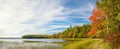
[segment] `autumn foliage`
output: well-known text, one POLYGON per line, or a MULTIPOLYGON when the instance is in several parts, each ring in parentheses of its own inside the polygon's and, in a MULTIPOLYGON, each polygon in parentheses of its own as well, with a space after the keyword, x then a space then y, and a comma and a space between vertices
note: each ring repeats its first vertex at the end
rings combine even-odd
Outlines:
POLYGON ((92 24, 92 28, 88 34, 88 35, 92 35, 95 34, 96 30, 97 31, 96 27, 97 28, 102 24, 100 24, 105 17, 105 13, 98 8, 96 7, 93 9, 92 16, 90 16, 89 20, 91 20, 92 24))
POLYGON ((92 35, 96 33, 95 32, 98 30, 96 28, 92 28, 88 33, 88 35, 92 35))
POLYGON ((112 49, 118 49, 118 48, 120 45, 120 32, 112 32, 114 33, 109 33, 108 35, 104 37, 104 41, 110 43, 109 45, 110 45, 112 49))
POLYGON ((105 18, 105 13, 96 7, 93 9, 92 16, 91 15, 89 19, 92 21, 92 24, 95 24, 99 22, 104 18, 105 18))

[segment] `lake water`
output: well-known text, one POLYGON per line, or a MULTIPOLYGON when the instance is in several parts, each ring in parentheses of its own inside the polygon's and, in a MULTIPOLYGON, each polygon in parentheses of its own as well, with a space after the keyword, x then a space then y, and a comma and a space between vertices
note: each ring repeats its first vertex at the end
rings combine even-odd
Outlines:
POLYGON ((65 42, 65 40, 59 39, 0 39, 0 41, 13 42, 22 42, 26 41, 33 42, 45 42, 49 43, 58 42, 65 42))
POLYGON ((62 44, 57 44, 57 42, 66 42, 66 40, 58 39, 0 39, 1 43, 0 41, 0 49, 60 49, 62 46, 62 44))

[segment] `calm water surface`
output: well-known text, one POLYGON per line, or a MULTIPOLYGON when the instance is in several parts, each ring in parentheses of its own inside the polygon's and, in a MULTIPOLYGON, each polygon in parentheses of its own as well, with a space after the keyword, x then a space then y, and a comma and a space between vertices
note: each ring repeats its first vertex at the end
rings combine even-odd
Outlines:
POLYGON ((0 39, 0 49, 59 49, 63 46, 60 44, 55 43, 57 42, 64 42, 67 40, 57 39, 0 39))
POLYGON ((45 42, 49 43, 56 42, 65 42, 67 40, 59 39, 0 39, 0 41, 13 42, 20 42, 29 41, 33 42, 31 41, 36 42, 45 42))

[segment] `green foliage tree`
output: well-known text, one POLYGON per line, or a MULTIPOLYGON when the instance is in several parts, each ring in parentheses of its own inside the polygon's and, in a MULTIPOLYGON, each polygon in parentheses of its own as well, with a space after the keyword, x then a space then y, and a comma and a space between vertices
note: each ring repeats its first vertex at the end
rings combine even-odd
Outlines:
POLYGON ((32 38, 50 38, 50 35, 44 35, 36 34, 33 34, 29 35, 23 35, 22 38, 29 38, 27 39, 32 38))
POLYGON ((56 35, 60 37, 56 37, 58 38, 77 38, 88 37, 87 33, 90 31, 91 27, 91 25, 89 24, 85 24, 81 26, 75 26, 73 27, 71 26, 62 32, 61 32, 57 34, 53 34, 52 36, 56 38, 55 35, 56 36, 56 35))

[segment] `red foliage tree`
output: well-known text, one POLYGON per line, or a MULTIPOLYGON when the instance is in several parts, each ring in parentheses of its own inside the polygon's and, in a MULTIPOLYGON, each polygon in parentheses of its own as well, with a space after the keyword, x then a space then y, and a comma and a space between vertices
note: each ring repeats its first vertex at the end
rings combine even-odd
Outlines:
POLYGON ((95 32, 98 30, 96 28, 92 28, 88 33, 88 35, 92 35, 96 33, 95 32))
POLYGON ((96 7, 93 9, 92 16, 90 16, 89 20, 91 20, 92 24, 92 28, 88 34, 88 35, 92 35, 95 34, 96 30, 97 31, 96 27, 97 28, 103 24, 101 24, 102 20, 106 17, 105 16, 104 12, 99 9, 99 8, 96 7))
POLYGON ((92 24, 96 24, 100 22, 104 17, 105 19, 105 15, 104 12, 99 9, 96 7, 93 9, 92 16, 91 15, 89 19, 92 21, 92 24))

